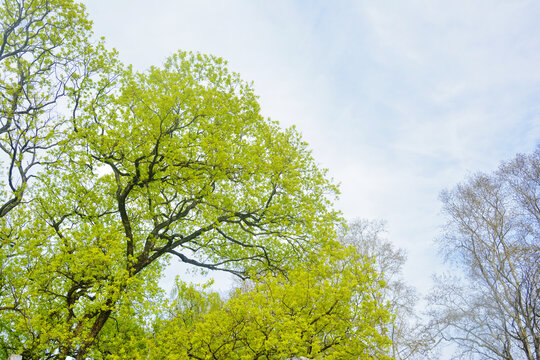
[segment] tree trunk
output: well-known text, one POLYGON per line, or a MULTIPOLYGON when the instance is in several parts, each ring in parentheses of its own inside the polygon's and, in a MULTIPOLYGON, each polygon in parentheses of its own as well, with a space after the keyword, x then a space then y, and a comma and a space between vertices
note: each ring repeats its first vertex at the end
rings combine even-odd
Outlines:
POLYGON ((83 344, 80 349, 77 353, 76 360, 84 360, 89 347, 93 344, 96 338, 110 316, 113 310, 109 309, 107 310, 101 311, 94 322, 94 323, 89 334, 89 338, 83 344))

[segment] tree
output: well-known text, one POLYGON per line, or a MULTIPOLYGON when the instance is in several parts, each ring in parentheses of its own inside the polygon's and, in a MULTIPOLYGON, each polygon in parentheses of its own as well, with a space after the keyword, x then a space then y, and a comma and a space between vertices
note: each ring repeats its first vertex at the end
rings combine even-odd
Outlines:
POLYGON ((433 324, 444 339, 458 345, 459 357, 499 359, 540 359, 540 201, 540 146, 532 155, 519 155, 511 161, 505 163, 493 174, 476 174, 452 190, 443 192, 441 196, 448 222, 442 244, 448 257, 462 272, 462 276, 448 276, 440 278, 438 286, 431 296, 433 324))
MULTIPOLYGON (((89 41, 91 22, 85 18, 83 5, 64 0, 26 1, 20 0, 4 0, 0 12, 0 149, 6 162, 0 204, 0 217, 4 217, 21 202, 35 168, 44 161, 41 155, 56 144, 55 134, 62 125, 61 116, 58 111, 59 103, 69 97, 75 98, 80 95, 81 87, 94 72, 103 70, 103 63, 96 69, 96 62, 90 59, 95 53, 96 47, 91 45, 89 41)), ((100 44, 96 46, 103 52, 102 56, 106 54, 100 44)))
POLYGON ((91 43, 91 23, 85 16, 84 7, 69 0, 45 0, 41 1, 3 0, 0 9, 0 159, 2 165, 0 174, 0 357, 7 357, 12 345, 10 334, 13 330, 12 319, 23 314, 23 303, 28 295, 23 289, 32 280, 24 277, 29 265, 21 261, 19 244, 34 236, 25 228, 28 215, 21 207, 27 208, 28 203, 33 201, 32 181, 43 166, 55 160, 51 155, 51 151, 60 145, 68 117, 75 113, 78 106, 78 99, 93 89, 92 83, 114 74, 114 54, 105 51, 102 43, 91 43))
POLYGON ((425 328, 415 311, 415 306, 418 299, 416 291, 413 287, 407 285, 401 276, 402 268, 406 261, 406 255, 403 249, 396 249, 390 240, 385 239, 386 225, 383 221, 360 219, 350 222, 341 232, 339 236, 340 243, 352 246, 359 255, 368 257, 373 263, 375 270, 378 275, 378 280, 386 283, 380 293, 380 303, 389 303, 389 309, 395 317, 390 322, 381 325, 389 329, 392 345, 388 352, 389 356, 400 360, 433 357, 430 352, 434 342, 427 335, 425 328))
MULTIPOLYGON (((309 262, 299 263, 286 273, 269 274, 252 280, 249 286, 237 290, 229 300, 205 313, 193 323, 193 314, 200 314, 200 308, 209 309, 209 305, 214 304, 209 295, 196 297, 195 306, 193 300, 177 314, 159 323, 151 348, 152 357, 163 359, 275 359, 302 358, 321 359, 391 359, 384 354, 391 343, 382 325, 390 321, 390 313, 378 299, 381 286, 369 260, 356 254, 353 249, 344 249, 335 244, 333 250, 327 249, 323 254, 315 254, 309 262)), ((179 297, 178 301, 186 304, 185 297, 179 297)), ((189 292, 187 299, 194 299, 189 292)))
MULTIPOLYGON (((61 40, 61 56, 74 55, 81 62, 67 63, 72 71, 55 83, 56 68, 43 70, 27 88, 36 92, 22 105, 12 99, 27 91, 8 84, 8 79, 19 79, 22 74, 4 77, 3 126, 14 130, 16 121, 28 118, 23 134, 39 134, 22 144, 35 144, 23 151, 29 159, 35 181, 28 183, 29 173, 19 158, 22 147, 12 150, 7 180, 15 167, 24 169, 11 192, 18 200, 24 192, 26 201, 17 200, 2 224, 0 303, 0 339, 3 351, 21 353, 28 359, 100 358, 113 355, 116 339, 134 339, 146 330, 161 293, 157 283, 170 257, 204 269, 227 271, 242 277, 253 276, 300 261, 332 239, 338 215, 332 210, 330 200, 337 191, 316 165, 300 136, 294 129, 282 130, 275 123, 261 117, 254 90, 237 75, 228 71, 223 60, 210 56, 180 52, 169 58, 162 68, 154 67, 142 74, 125 67, 101 47, 85 44, 90 30, 82 6, 69 1, 8 2, 2 13, 5 55, 13 53, 10 49, 42 38, 42 42, 61 40), (48 113, 45 108, 59 101, 58 93, 66 94, 65 104, 48 113), (21 114, 13 111, 13 104, 25 107, 21 114), (39 101, 46 107, 33 104, 41 94, 49 94, 39 101), (40 161, 33 156, 43 149, 40 161), (27 14, 37 17, 33 23, 27 14)), ((56 52, 45 45, 38 45, 17 61, 23 66, 44 47, 44 58, 56 52)), ((6 68, 15 69, 12 60, 5 63, 6 68)), ((10 142, 10 132, 3 139, 10 142)))

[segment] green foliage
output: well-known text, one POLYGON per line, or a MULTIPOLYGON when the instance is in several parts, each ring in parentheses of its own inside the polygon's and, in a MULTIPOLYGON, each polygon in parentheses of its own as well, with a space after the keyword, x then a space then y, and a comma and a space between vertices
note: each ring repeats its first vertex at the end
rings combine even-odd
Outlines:
MULTIPOLYGON (((289 342, 282 332, 293 331, 298 353, 318 354, 325 351, 338 359, 345 350, 365 355, 386 344, 386 337, 376 334, 372 325, 389 315, 370 296, 378 288, 368 265, 344 267, 344 257, 315 262, 313 253, 325 257, 340 219, 330 203, 338 191, 314 162, 306 144, 294 129, 281 130, 276 123, 262 117, 254 90, 229 69, 221 58, 178 51, 162 65, 141 73, 119 63, 115 54, 90 41, 92 30, 81 5, 65 0, 18 1, 6 0, 0 11, 3 35, 0 51, 2 99, 0 105, 0 146, 5 158, 0 209, 0 357, 19 352, 29 359, 141 358, 160 357, 150 352, 150 342, 169 343, 172 332, 163 331, 174 323, 180 335, 193 330, 198 347, 204 340, 204 327, 213 316, 225 329, 257 309, 239 308, 242 298, 261 305, 259 319, 270 320, 276 310, 274 338, 263 346, 272 354, 281 354, 289 342), (163 321, 164 298, 158 282, 171 257, 202 269, 228 271, 241 277, 258 279, 255 291, 236 295, 225 304, 213 295, 203 295, 190 286, 178 285, 181 303, 174 308, 176 322, 163 321), (341 299, 318 301, 336 285, 342 298, 356 301, 352 308, 341 299), (312 272, 289 271, 289 282, 280 274, 298 264, 311 264, 312 272), (295 316, 279 307, 278 299, 290 299, 295 316), (237 318, 221 315, 223 311, 240 312, 237 318), (149 341, 148 334, 153 328, 158 336, 149 341), (307 298, 298 297, 307 288, 307 298), (313 342, 308 352, 305 342, 313 342)), ((228 340, 215 334, 217 342, 228 340)))
POLYGON ((70 97, 74 101, 90 88, 91 78, 108 72, 111 60, 110 54, 104 50, 102 44, 92 44, 89 40, 91 33, 91 23, 86 17, 83 6, 68 0, 29 1, 13 0, 4 0, 0 10, 0 145, 1 160, 5 165, 1 171, 0 208, 0 217, 4 217, 21 202, 36 168, 45 160, 41 157, 47 150, 57 145, 59 129, 65 121, 59 111, 70 97))
MULTIPOLYGON (((153 358, 166 359, 281 359, 297 356, 319 359, 387 359, 384 354, 390 343, 388 337, 380 331, 390 319, 390 314, 378 300, 380 285, 376 280, 377 276, 368 260, 357 255, 352 249, 339 249, 313 255, 310 262, 299 264, 285 274, 268 274, 250 282, 242 289, 238 289, 228 301, 219 306, 208 307, 211 294, 199 294, 196 302, 208 311, 197 322, 186 321, 185 313, 175 314, 167 320, 161 322, 149 347, 153 358)), ((187 293, 189 300, 194 298, 191 293, 187 293)), ((180 293, 178 300, 185 302, 180 293)))

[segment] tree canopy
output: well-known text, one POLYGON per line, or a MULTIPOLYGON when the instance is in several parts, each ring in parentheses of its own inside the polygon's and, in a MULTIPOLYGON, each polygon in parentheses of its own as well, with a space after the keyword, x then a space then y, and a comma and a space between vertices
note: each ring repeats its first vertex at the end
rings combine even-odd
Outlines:
MULTIPOLYGON (((260 279, 255 291, 233 296, 221 309, 237 310, 245 296, 264 305, 258 317, 280 316, 274 321, 276 334, 282 325, 303 340, 315 335, 309 327, 288 321, 284 310, 267 291, 281 292, 295 303, 297 287, 317 292, 309 296, 310 307, 335 279, 342 288, 344 299, 357 299, 363 312, 352 314, 344 301, 317 304, 313 309, 345 329, 351 345, 367 354, 386 344, 385 336, 373 331, 370 325, 388 316, 382 304, 374 303, 362 290, 377 291, 378 286, 369 265, 354 266, 340 273, 323 277, 329 264, 321 259, 313 274, 292 270, 313 261, 313 253, 323 258, 334 247, 335 225, 341 221, 331 202, 338 191, 314 161, 304 141, 294 128, 283 130, 276 123, 262 117, 253 88, 228 69, 224 59, 179 51, 162 64, 140 73, 123 64, 99 42, 95 43, 83 6, 69 0, 5 0, 0 11, 1 30, 0 45, 0 147, 3 152, 2 203, 0 207, 0 357, 21 353, 25 359, 104 358, 131 357, 120 351, 127 345, 134 355, 155 319, 161 319, 163 292, 157 284, 171 257, 198 268, 226 271, 243 278, 260 279), (360 282, 347 285, 346 277, 361 276, 360 282), (295 285, 285 281, 290 277, 299 280, 295 285), (346 317, 334 317, 333 309, 346 317)), ((315 320, 316 312, 306 317, 330 334, 313 342, 313 349, 322 349, 335 339, 327 320, 315 320)), ((223 320, 222 327, 233 326, 226 317, 212 311, 207 316, 223 320)), ((272 341, 286 341, 282 334, 272 341)), ((203 322, 190 328, 197 331, 203 322)))
POLYGON ((215 294, 203 295, 181 285, 181 294, 176 301, 181 305, 172 308, 177 310, 157 325, 150 351, 156 359, 283 359, 297 357, 304 357, 312 359, 391 359, 384 354, 391 342, 382 326, 391 321, 391 316, 384 303, 380 299, 381 282, 377 280, 378 275, 373 269, 371 261, 360 255, 352 248, 341 248, 336 245, 333 249, 324 251, 324 256, 314 255, 309 262, 298 264, 286 273, 269 274, 255 278, 239 289, 224 303, 216 302, 215 294))

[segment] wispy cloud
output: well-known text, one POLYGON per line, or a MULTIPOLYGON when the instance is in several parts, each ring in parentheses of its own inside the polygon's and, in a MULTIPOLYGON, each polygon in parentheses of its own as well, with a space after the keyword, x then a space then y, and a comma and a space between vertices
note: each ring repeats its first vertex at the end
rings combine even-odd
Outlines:
POLYGON ((432 241, 442 223, 437 198, 439 191, 460 181, 469 172, 494 169, 501 160, 512 157, 516 152, 530 152, 540 139, 540 21, 540 3, 532 1, 346 1, 333 2, 323 1, 156 1, 151 4, 141 0, 92 0, 87 3, 97 34, 104 34, 112 45, 118 48, 124 60, 141 68, 160 63, 176 49, 196 50, 216 54, 230 60, 230 66, 247 80, 254 81, 265 114, 287 126, 296 124, 313 148, 316 157, 342 185, 342 198, 338 204, 347 217, 383 218, 388 220, 391 238, 408 250, 411 258, 406 274, 419 287, 429 282, 429 273, 437 266, 432 241))

